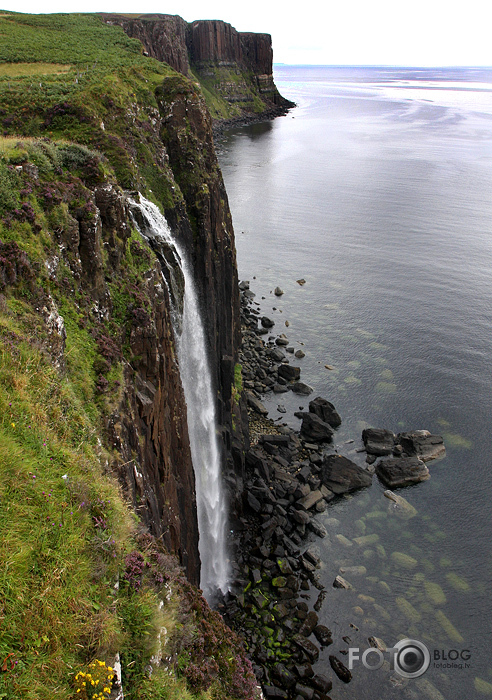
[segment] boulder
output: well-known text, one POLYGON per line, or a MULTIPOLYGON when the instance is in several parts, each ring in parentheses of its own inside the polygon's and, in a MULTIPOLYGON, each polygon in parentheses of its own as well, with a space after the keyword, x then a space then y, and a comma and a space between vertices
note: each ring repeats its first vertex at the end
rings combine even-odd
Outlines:
POLYGON ((387 486, 391 488, 407 486, 430 478, 429 471, 422 460, 415 456, 405 458, 394 458, 386 460, 380 460, 376 465, 376 473, 380 480, 387 486))
POLYGON ((258 413, 262 415, 267 415, 268 411, 261 401, 257 398, 250 392, 244 392, 246 396, 246 400, 249 407, 250 407, 258 413))
POLYGON ((416 430, 418 431, 407 432, 398 434, 397 440, 407 455, 419 457, 423 462, 428 461, 444 455, 445 449, 443 438, 437 435, 432 435, 428 430, 416 430))
POLYGON ((317 397, 309 403, 309 412, 315 414, 324 422, 329 424, 333 428, 337 428, 342 422, 340 416, 332 403, 321 397, 317 397))
POLYGON ((333 438, 333 431, 330 425, 322 420, 315 413, 302 413, 302 422, 300 432, 300 437, 306 440, 312 441, 316 443, 321 442, 331 442, 333 438))
POLYGON ((348 590, 352 588, 351 584, 342 577, 338 575, 337 575, 333 583, 333 587, 335 588, 339 588, 348 590))
POLYGON ((417 511, 406 499, 399 495, 394 493, 390 490, 386 490, 383 495, 390 500, 388 507, 388 513, 394 514, 403 519, 411 519, 417 515, 417 511))
POLYGON ((265 316, 264 315, 261 319, 261 323, 264 328, 270 328, 274 326, 275 324, 275 322, 271 319, 265 316))
POLYGON ((277 296, 281 296, 285 293, 284 292, 279 286, 277 286, 274 291, 274 294, 277 296))
POLYGON ((291 639, 294 643, 306 656, 311 664, 317 661, 319 657, 319 649, 308 639, 301 635, 297 634, 291 639))
POLYGON ((331 631, 326 626, 322 625, 318 625, 314 628, 313 632, 315 636, 319 643, 323 646, 327 646, 333 643, 331 631))
POLYGON ((291 388, 293 392, 297 394, 306 396, 312 393, 313 392, 313 388, 306 384, 302 382, 295 382, 291 388))
POLYGON ((338 658, 331 654, 329 657, 330 664, 333 670, 339 678, 341 680, 345 683, 350 682, 352 678, 352 674, 338 658))
POLYGON ((379 456, 389 455, 392 454, 395 444, 395 435, 390 430, 375 428, 364 429, 362 433, 362 438, 367 453, 379 456))
POLYGON ((299 381, 301 371, 299 367, 295 367, 287 364, 281 364, 278 369, 278 375, 288 381, 299 381))
POLYGON ((319 475, 323 484, 335 494, 340 494, 348 492, 371 485, 372 481, 372 474, 345 457, 338 455, 329 455, 324 457, 320 473, 319 475))

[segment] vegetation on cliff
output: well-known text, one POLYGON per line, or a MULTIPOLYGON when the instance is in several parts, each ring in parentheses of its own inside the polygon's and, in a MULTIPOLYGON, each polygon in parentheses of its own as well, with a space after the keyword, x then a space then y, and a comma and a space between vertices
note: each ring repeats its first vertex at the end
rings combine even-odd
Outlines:
MULTIPOLYGON (((170 520, 155 525, 164 529, 158 538, 147 533, 131 505, 146 513, 148 493, 138 489, 142 443, 151 439, 146 415, 125 443, 115 423, 136 416, 134 383, 142 381, 156 342, 166 340, 167 364, 160 372, 173 379, 172 337, 159 263, 153 251, 134 229, 125 209, 122 188, 138 189, 165 208, 183 208, 183 198, 160 135, 162 105, 172 103, 174 95, 157 86, 175 85, 176 74, 167 66, 142 55, 141 44, 92 15, 31 16, 4 12, 0 18, 0 88, 2 136, 0 140, 0 523, 0 698, 47 699, 111 695, 105 689, 119 654, 126 698, 253 698, 255 681, 239 642, 189 582, 165 543, 180 548, 170 520), (104 668, 106 684, 86 692, 99 667, 104 668), (128 489, 125 467, 137 483, 133 495, 128 489)), ((172 512, 170 504, 162 502, 162 513, 172 512)), ((144 408, 152 402, 141 397, 144 408)))

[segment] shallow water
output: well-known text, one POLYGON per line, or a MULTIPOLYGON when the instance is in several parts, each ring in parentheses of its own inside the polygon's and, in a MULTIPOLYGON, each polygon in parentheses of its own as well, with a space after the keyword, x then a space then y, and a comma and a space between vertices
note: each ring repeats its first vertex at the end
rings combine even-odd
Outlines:
MULTIPOLYGON (((378 673, 354 667, 354 680, 346 687, 334 677, 333 699, 356 697, 361 700, 390 697, 432 698, 432 684, 446 699, 482 697, 475 677, 492 684, 491 637, 492 601, 488 593, 492 571, 490 532, 492 492, 490 429, 492 410, 492 333, 492 70, 293 67, 276 67, 276 82, 281 92, 299 105, 286 116, 271 122, 228 132, 217 148, 234 220, 240 279, 249 279, 263 311, 276 320, 275 333, 285 332, 294 347, 304 349, 301 379, 335 404, 344 421, 335 438, 340 451, 363 465, 365 456, 358 453, 362 428, 370 425, 398 431, 425 428, 445 436, 446 458, 429 464, 431 480, 399 491, 417 510, 417 516, 406 522, 387 512, 389 504, 376 477, 371 488, 333 503, 321 517, 331 534, 319 543, 324 563, 322 577, 329 590, 319 618, 334 631, 335 643, 321 654, 318 669, 333 677, 327 656, 348 647, 340 638, 347 633, 362 651, 373 633, 391 646, 402 636, 424 641, 431 650, 470 649, 469 668, 437 668, 434 661, 421 679, 404 682, 384 667, 378 673), (330 586, 341 564, 366 566, 367 574, 352 579, 355 591, 335 590, 330 586), (361 547, 352 540, 362 534, 377 534, 377 543, 361 547), (402 568, 393 552, 408 554, 417 562, 410 569, 402 568), (272 294, 277 284, 286 292, 280 299, 272 294), (337 534, 350 538, 352 546, 340 544, 337 534)), ((300 427, 292 413, 309 400, 289 394, 265 399, 272 418, 300 427), (277 412, 278 403, 286 406, 287 414, 277 412)))

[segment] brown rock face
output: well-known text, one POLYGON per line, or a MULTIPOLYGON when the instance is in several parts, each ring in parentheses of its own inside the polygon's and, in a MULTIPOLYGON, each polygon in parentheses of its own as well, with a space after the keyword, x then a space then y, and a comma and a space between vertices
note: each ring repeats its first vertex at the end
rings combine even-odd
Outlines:
MULTIPOLYGON (((232 398, 232 388, 240 341, 239 312, 239 296, 234 235, 227 196, 214 149, 211 118, 200 92, 192 83, 178 77, 166 79, 156 93, 162 120, 161 136, 169 157, 169 162, 185 199, 186 216, 176 210, 166 212, 166 216, 186 247, 193 263, 208 342, 208 353, 211 360, 214 385, 218 398, 218 418, 223 434, 224 459, 231 456, 234 441, 241 441, 241 411, 232 398)), ((237 473, 242 471, 242 450, 237 448, 238 462, 235 466, 237 473)))
POLYGON ((213 62, 230 64, 235 63, 242 63, 243 59, 242 45, 239 33, 229 24, 218 20, 200 20, 192 23, 189 35, 188 47, 192 63, 213 62))
POLYGON ((180 16, 161 14, 144 15, 140 18, 130 19, 118 14, 101 13, 104 21, 109 24, 120 24, 127 35, 140 40, 149 56, 168 64, 177 71, 187 76, 189 70, 188 53, 186 43, 187 23, 180 16))

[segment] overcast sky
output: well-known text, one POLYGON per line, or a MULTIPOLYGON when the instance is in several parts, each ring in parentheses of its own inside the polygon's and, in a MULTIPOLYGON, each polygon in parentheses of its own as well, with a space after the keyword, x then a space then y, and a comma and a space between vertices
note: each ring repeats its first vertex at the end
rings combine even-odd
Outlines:
POLYGON ((178 14, 188 21, 199 19, 220 19, 230 23, 239 31, 267 32, 272 35, 275 62, 295 64, 368 64, 428 66, 461 65, 492 65, 492 2, 485 0, 416 0, 406 3, 395 0, 338 0, 332 3, 308 0, 294 4, 276 0, 252 0, 236 2, 229 0, 102 0, 0 0, 3 9, 21 12, 47 12, 140 12, 178 14))

